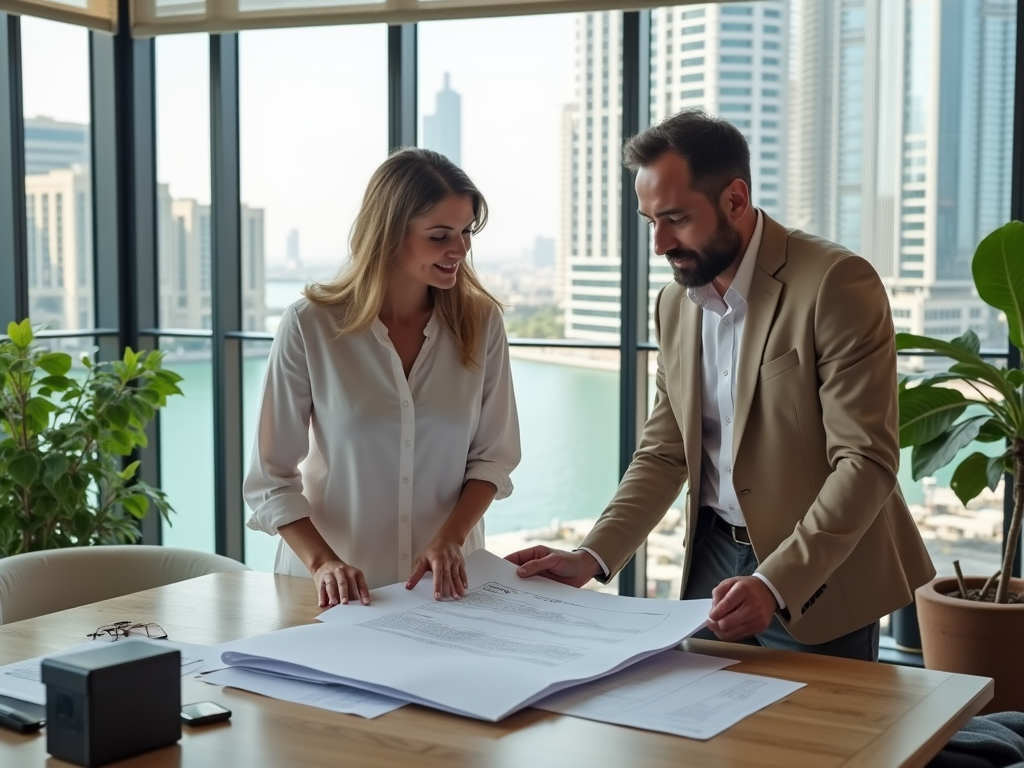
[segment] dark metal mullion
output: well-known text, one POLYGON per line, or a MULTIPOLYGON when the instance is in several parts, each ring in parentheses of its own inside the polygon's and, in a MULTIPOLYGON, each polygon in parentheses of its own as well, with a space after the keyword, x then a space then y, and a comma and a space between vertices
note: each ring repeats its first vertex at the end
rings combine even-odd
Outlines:
POLYGON ((389 95, 389 149, 417 145, 417 65, 417 24, 403 24, 388 27, 389 95))
MULTIPOLYGON (((646 366, 641 364, 641 359, 646 360, 646 352, 640 350, 639 343, 646 340, 648 279, 646 230, 640 227, 632 172, 622 166, 620 177, 621 287, 621 330, 619 452, 619 475, 623 475, 631 462, 638 440, 638 432, 644 418, 646 397, 646 366)), ((650 11, 631 11, 622 13, 622 111, 621 134, 623 141, 646 127, 649 121, 650 11)), ((643 546, 619 574, 619 593, 623 595, 646 596, 646 550, 643 546)))
MULTIPOLYGON (((1013 142, 1011 177, 1011 204, 1010 219, 1024 222, 1024 18, 1018 17, 1016 27, 1016 37, 1013 142)), ((1014 477, 1008 473, 1004 478, 1004 547, 1009 530, 1014 504, 1014 477)), ((1008 338, 1008 367, 1013 368, 1021 367, 1021 352, 1008 338)), ((1021 538, 1011 571, 1015 577, 1021 577, 1022 548, 1024 548, 1024 537, 1021 538)))
POLYGON ((5 333, 9 322, 19 322, 29 316, 27 233, 25 195, 24 123, 23 105, 20 16, 0 13, 0 181, 0 285, 0 333, 5 333))
MULTIPOLYGON (((120 359, 125 348, 155 350, 155 339, 139 336, 140 324, 154 325, 157 302, 156 269, 157 226, 156 213, 155 148, 154 44, 152 40, 132 40, 127 24, 114 36, 94 32, 90 34, 90 60, 91 104, 93 251, 96 327, 117 329, 117 334, 97 338, 102 360, 120 359)), ((139 478, 158 488, 161 480, 159 422, 157 417, 147 426, 147 447, 138 450, 125 461, 140 460, 139 478)), ((143 543, 161 544, 162 528, 160 517, 152 512, 141 523, 143 543)), ((130 0, 118 0, 122 19, 130 16, 130 0)))
POLYGON ((215 532, 216 552, 244 562, 243 509, 241 491, 243 475, 242 422, 242 341, 227 334, 242 331, 241 294, 241 237, 238 34, 210 35, 211 180, 213 332, 212 350, 214 424, 215 532))

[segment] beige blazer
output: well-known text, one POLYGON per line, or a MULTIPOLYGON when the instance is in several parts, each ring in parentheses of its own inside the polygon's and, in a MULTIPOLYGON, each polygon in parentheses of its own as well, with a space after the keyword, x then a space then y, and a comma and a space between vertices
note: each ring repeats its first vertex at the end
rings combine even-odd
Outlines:
MULTIPOLYGON (((763 237, 753 275, 737 371, 733 478, 760 571, 777 588, 787 606, 780 614, 786 628, 800 642, 812 644, 838 638, 911 602, 914 590, 935 576, 932 563, 896 482, 899 462, 896 357, 889 301, 879 278, 869 262, 830 242, 785 227, 765 216, 763 237)), ((659 293, 656 313, 659 347, 655 402, 636 453, 612 501, 582 544, 599 554, 614 575, 649 535, 688 480, 683 589, 691 563, 702 460, 700 359, 702 311, 675 282, 659 293)))

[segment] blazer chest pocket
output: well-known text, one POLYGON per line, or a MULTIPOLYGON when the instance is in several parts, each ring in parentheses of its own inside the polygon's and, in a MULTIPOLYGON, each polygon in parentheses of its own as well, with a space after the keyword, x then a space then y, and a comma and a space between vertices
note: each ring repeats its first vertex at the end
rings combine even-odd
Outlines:
POLYGON ((760 367, 759 380, 762 383, 776 377, 795 367, 799 364, 799 357, 796 347, 782 355, 764 364, 760 367))

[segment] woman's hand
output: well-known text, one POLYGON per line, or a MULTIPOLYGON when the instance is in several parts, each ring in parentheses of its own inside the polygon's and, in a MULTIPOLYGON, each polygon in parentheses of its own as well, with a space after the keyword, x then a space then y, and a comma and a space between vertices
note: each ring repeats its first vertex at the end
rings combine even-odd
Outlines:
POLYGON ((318 591, 318 607, 323 607, 349 603, 350 600, 360 600, 363 605, 370 605, 369 589, 362 571, 338 559, 330 559, 315 569, 312 575, 318 591))
POLYGON ((456 599, 464 595, 468 586, 464 560, 460 545, 449 537, 437 536, 418 559, 405 588, 413 589, 427 571, 431 571, 433 575, 434 597, 438 600, 447 600, 456 599))

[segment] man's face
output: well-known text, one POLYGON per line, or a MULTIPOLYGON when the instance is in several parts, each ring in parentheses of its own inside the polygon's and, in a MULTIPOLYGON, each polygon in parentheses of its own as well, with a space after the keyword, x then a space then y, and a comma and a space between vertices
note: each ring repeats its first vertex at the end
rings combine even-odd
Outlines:
POLYGON ((699 287, 709 284, 731 266, 740 256, 742 237, 723 209, 721 202, 713 203, 703 192, 693 189, 687 161, 669 150, 649 165, 639 169, 635 186, 639 203, 639 210, 653 228, 653 241, 655 252, 666 257, 673 270, 675 281, 686 287, 699 287))

